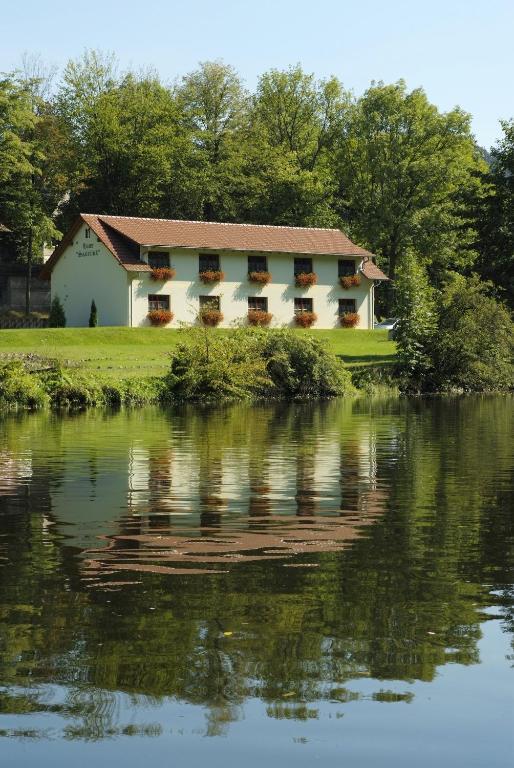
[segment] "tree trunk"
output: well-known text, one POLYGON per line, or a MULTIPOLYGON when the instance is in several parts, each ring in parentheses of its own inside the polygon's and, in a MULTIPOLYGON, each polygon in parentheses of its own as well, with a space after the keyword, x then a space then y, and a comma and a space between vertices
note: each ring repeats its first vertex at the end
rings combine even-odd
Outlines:
POLYGON ((32 268, 32 227, 30 227, 29 232, 28 240, 27 263, 26 283, 25 302, 25 312, 27 316, 30 314, 31 308, 31 290, 32 268))

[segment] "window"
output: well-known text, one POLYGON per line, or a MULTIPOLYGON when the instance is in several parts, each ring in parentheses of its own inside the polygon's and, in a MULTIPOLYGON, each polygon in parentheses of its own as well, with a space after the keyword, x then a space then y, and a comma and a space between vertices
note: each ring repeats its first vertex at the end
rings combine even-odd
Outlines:
POLYGON ((85 231, 85 239, 89 239, 91 235, 91 230, 88 226, 85 231))
POLYGON ((265 297, 248 297, 248 310, 250 311, 254 310, 266 312, 268 311, 268 299, 265 297))
POLYGON ((338 277, 342 277, 351 276, 355 275, 356 271, 355 266, 355 261, 353 260, 340 259, 338 262, 338 277))
POLYGON ((215 296, 208 295, 206 296, 199 296, 199 302, 200 310, 211 309, 220 310, 220 296, 215 296))
POLYGON ((356 313, 356 301, 353 299, 339 299, 339 316, 348 313, 356 313))
POLYGON ((199 272, 212 271, 220 271, 220 259, 218 254, 199 254, 199 272))
POLYGON ((169 268, 170 264, 170 259, 169 254, 164 252, 160 252, 150 251, 148 254, 148 264, 152 269, 169 268))
POLYGON ((294 313, 297 314, 305 312, 313 312, 313 300, 310 298, 294 298, 294 313))
POLYGON ((257 256, 253 255, 248 257, 248 272, 267 272, 267 260, 266 256, 257 256))
POLYGON ((156 295, 148 294, 148 311, 163 310, 169 310, 170 306, 170 296, 160 294, 156 295))
POLYGON ((295 276, 299 274, 306 273, 313 273, 312 262, 312 258, 294 258, 294 274, 295 276))

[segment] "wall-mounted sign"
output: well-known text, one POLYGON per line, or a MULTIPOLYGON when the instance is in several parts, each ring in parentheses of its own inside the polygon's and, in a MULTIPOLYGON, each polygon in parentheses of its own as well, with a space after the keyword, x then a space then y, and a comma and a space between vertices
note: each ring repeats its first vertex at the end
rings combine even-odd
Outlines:
POLYGON ((78 258, 89 256, 95 256, 100 255, 100 249, 93 243, 85 242, 81 244, 81 249, 76 251, 76 254, 78 258))

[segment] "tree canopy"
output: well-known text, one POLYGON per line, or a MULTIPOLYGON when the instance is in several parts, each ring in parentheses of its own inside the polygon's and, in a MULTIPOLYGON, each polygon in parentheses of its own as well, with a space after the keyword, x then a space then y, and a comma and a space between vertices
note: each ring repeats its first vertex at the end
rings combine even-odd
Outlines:
MULTIPOLYGON (((89 50, 68 63, 57 79, 40 61, 25 61, 20 71, 5 75, 0 81, 0 220, 14 231, 24 259, 30 232, 35 255, 43 242, 55 241, 79 210, 101 213, 308 226, 343 227, 356 242, 369 248, 392 278, 410 255, 423 265, 431 285, 440 290, 448 272, 470 273, 473 269, 494 282, 499 293, 513 303, 514 202, 513 197, 514 122, 503 122, 504 137, 492 151, 490 168, 470 131, 470 116, 458 107, 444 113, 429 101, 423 89, 408 90, 405 83, 373 83, 360 98, 351 94, 335 76, 320 81, 297 65, 264 72, 250 93, 233 67, 221 61, 204 62, 176 83, 165 84, 155 71, 121 72, 113 55, 89 50)), ((385 304, 391 310, 392 295, 385 304)))

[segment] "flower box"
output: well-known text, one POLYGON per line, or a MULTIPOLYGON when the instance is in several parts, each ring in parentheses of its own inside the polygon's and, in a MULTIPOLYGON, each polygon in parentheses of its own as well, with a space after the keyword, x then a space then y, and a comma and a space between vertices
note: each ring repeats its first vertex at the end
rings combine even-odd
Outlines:
POLYGON ((355 312, 348 312, 340 315, 340 323, 343 327, 352 328, 358 325, 360 318, 359 314, 355 312))
POLYGON ((305 288, 317 284, 317 274, 313 272, 309 273, 300 273, 295 276, 295 282, 297 287, 303 287, 305 288))
POLYGON ((155 281, 165 281, 173 279, 175 275, 175 269, 170 268, 166 267, 160 268, 153 268, 151 274, 151 279, 155 281))
POLYGON ((312 326, 317 320, 317 316, 315 312, 304 311, 299 313, 295 315, 295 322, 298 327, 308 328, 312 326))
POLYGON ((360 286, 361 281, 359 275, 350 275, 348 276, 344 276, 340 277, 340 281, 341 287, 347 290, 352 287, 356 287, 360 286))
POLYGON ((161 326, 165 325, 169 323, 173 320, 174 315, 172 311, 166 310, 150 310, 147 316, 152 326, 161 326))
POLYGON ((216 327, 223 319, 223 315, 221 311, 217 309, 211 308, 207 308, 200 311, 200 319, 204 326, 216 327))
POLYGON ((248 310, 248 323, 253 326, 268 326, 270 323, 272 318, 272 314, 263 310, 248 310))
POLYGON ((253 271, 248 273, 248 281, 264 285, 268 284, 271 280, 272 277, 270 272, 265 271, 253 271))
POLYGON ((224 280, 224 273, 220 270, 206 270, 199 273, 199 279, 204 283, 214 283, 219 282, 224 280))

